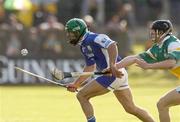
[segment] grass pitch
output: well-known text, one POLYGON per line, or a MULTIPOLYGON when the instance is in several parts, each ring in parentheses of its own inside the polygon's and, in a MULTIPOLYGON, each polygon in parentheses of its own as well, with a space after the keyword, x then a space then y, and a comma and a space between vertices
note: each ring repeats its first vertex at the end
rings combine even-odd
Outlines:
MULTIPOLYGON (((64 89, 57 86, 0 86, 0 122, 86 122, 85 118, 78 102, 76 98, 75 94, 68 92, 64 89)), ((156 103, 160 97, 166 92, 171 89, 177 86, 179 81, 175 78, 170 76, 167 72, 161 71, 147 71, 145 72, 139 69, 132 66, 129 70, 130 77, 129 82, 132 89, 132 92, 134 96, 134 100, 136 104, 143 107, 149 111, 154 117, 158 122, 158 115, 156 107, 156 103)), ((115 97, 112 93, 108 93, 108 94, 101 96, 95 98, 91 100, 93 105, 94 105, 96 118, 97 118, 97 122, 139 122, 139 120, 135 117, 126 113, 118 102, 115 97)), ((180 111, 180 106, 177 106, 170 109, 171 114, 172 122, 180 122, 180 117, 179 115, 180 111)))

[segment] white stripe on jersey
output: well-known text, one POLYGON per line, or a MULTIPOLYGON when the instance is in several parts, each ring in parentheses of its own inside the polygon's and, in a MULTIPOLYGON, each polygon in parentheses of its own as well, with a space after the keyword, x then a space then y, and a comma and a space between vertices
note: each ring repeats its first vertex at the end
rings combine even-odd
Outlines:
POLYGON ((107 64, 107 68, 111 67, 110 66, 109 61, 109 55, 107 49, 102 49, 104 48, 101 49, 103 54, 104 54, 107 64))
POLYGON ((156 57, 154 57, 149 48, 146 52, 149 56, 155 60, 157 60, 156 57))

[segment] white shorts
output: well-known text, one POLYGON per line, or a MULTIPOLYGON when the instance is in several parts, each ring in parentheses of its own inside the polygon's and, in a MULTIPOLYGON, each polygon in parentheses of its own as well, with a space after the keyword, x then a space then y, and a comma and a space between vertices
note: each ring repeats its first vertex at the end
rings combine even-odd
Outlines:
POLYGON ((129 88, 128 81, 128 74, 126 70, 124 69, 126 68, 123 68, 119 70, 125 75, 121 78, 116 78, 114 82, 111 84, 110 85, 108 88, 110 90, 123 90, 129 88))
POLYGON ((180 86, 176 88, 176 90, 179 94, 180 93, 180 86))
POLYGON ((123 78, 117 78, 109 76, 103 76, 105 75, 96 78, 96 81, 100 84, 106 88, 110 90, 123 90, 129 88, 128 81, 128 74, 125 69, 126 68, 123 68, 119 70, 125 75, 121 77, 123 78))

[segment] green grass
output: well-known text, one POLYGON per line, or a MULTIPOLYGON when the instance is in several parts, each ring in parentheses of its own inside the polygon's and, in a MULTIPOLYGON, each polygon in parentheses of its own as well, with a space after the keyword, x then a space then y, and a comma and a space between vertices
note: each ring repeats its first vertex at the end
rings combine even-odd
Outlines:
MULTIPOLYGON (((87 122, 81 110, 78 102, 76 99, 75 94, 68 92, 64 89, 57 86, 52 87, 48 86, 0 86, 0 122, 87 122)), ((178 80, 171 76, 167 72, 161 71, 147 71, 145 72, 133 66, 128 69, 130 76, 129 81, 134 97, 136 104, 145 108, 154 116, 157 121, 158 119, 158 115, 156 107, 156 103, 158 100, 164 93, 178 85, 178 80)), ((108 93, 108 94, 101 96, 92 99, 92 104, 94 105, 96 118, 97 118, 97 122, 139 122, 139 120, 135 117, 126 113, 116 99, 112 93, 108 93)), ((180 106, 176 106, 178 107, 173 107, 170 111, 172 115, 172 122, 179 122, 180 118, 179 114, 180 112, 180 106)))

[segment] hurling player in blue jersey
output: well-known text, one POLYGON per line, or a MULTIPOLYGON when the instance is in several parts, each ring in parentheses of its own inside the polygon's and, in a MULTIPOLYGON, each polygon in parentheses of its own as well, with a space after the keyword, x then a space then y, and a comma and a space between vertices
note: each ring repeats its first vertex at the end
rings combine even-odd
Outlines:
POLYGON ((128 75, 125 69, 123 68, 119 69, 120 72, 116 72, 117 68, 116 70, 115 64, 121 60, 121 59, 118 55, 118 51, 117 49, 116 42, 110 39, 107 35, 103 34, 99 34, 91 32, 89 32, 86 24, 82 19, 76 18, 74 18, 69 20, 66 24, 65 29, 70 44, 75 45, 79 45, 82 54, 83 54, 85 61, 86 64, 84 68, 83 72, 92 72, 96 70, 101 71, 106 70, 104 69, 110 68, 112 75, 103 75, 93 79, 83 86, 81 88, 81 84, 86 81, 89 77, 90 76, 82 76, 80 77, 71 84, 70 83, 67 87, 68 91, 75 92, 79 88, 80 88, 78 93, 77 94, 77 98, 87 119, 87 122, 95 122, 96 120, 93 108, 89 100, 94 97, 97 96, 105 94, 112 90, 114 94, 118 100, 122 105, 127 113, 134 115, 144 122, 154 122, 153 118, 146 111, 139 107, 135 105, 128 83, 128 75), (120 77, 115 77, 118 76, 120 77))

